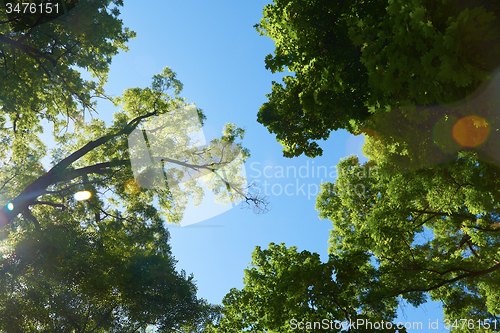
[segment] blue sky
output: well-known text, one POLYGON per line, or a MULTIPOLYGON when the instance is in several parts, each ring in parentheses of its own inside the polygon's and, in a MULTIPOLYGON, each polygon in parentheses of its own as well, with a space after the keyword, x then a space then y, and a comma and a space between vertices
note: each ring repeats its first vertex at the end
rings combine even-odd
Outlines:
MULTIPOLYGON (((327 260, 328 241, 331 225, 329 221, 319 219, 315 206, 315 196, 321 181, 334 181, 329 175, 312 175, 313 168, 322 167, 332 171, 339 160, 351 154, 361 155, 362 137, 355 137, 344 131, 334 132, 328 140, 321 145, 324 150, 323 157, 312 159, 304 157, 289 159, 282 157, 282 147, 268 130, 256 121, 259 108, 266 100, 265 94, 271 91, 271 80, 279 81, 284 73, 272 74, 265 68, 264 57, 273 52, 274 43, 270 38, 260 36, 252 26, 260 20, 266 1, 125 1, 121 16, 126 26, 137 32, 137 38, 128 44, 130 51, 121 53, 113 58, 106 91, 109 95, 119 95, 127 88, 138 87, 143 88, 151 84, 151 77, 169 65, 184 85, 183 96, 204 110, 207 119, 204 131, 207 141, 220 136, 224 124, 230 122, 247 129, 243 144, 250 150, 251 157, 246 164, 247 177, 262 182, 267 181, 271 208, 267 214, 255 214, 250 210, 237 207, 222 214, 191 226, 180 228, 170 228, 173 253, 179 262, 177 267, 195 275, 199 295, 212 303, 221 303, 223 297, 232 288, 242 288, 244 271, 256 246, 266 248, 270 242, 281 243, 320 254, 323 261, 327 260), (307 177, 289 175, 281 178, 274 176, 280 167, 301 169, 310 171, 307 177), (287 184, 288 194, 281 192, 287 184)), ((438 317, 442 328, 442 307, 434 302, 415 309, 409 305, 400 309, 398 321, 420 321, 426 326, 429 320, 435 321, 438 317)), ((98 116, 108 120, 115 110, 110 104, 100 103, 98 116)), ((432 332, 446 331, 440 328, 432 332)))

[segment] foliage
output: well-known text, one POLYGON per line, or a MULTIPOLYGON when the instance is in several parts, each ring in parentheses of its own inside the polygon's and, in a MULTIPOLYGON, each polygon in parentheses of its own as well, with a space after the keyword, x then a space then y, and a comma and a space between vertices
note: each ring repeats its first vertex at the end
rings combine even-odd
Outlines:
POLYGON ((366 122, 369 116, 407 107, 404 112, 415 118, 408 127, 419 124, 420 113, 411 112, 411 107, 451 103, 463 99, 472 93, 499 66, 500 42, 499 6, 497 1, 373 0, 367 1, 350 0, 337 2, 294 0, 278 0, 264 8, 262 21, 256 27, 260 34, 272 38, 276 43, 275 55, 266 56, 266 68, 274 72, 287 68, 296 75, 283 78, 285 85, 273 82, 273 90, 259 112, 258 121, 276 135, 286 157, 298 156, 303 153, 311 157, 321 155, 322 151, 316 141, 328 138, 330 131, 343 128, 355 133, 368 128, 366 122))
MULTIPOLYGON (((447 163, 403 174, 395 174, 379 167, 371 163, 361 166, 354 156, 341 161, 337 166, 339 175, 334 184, 324 183, 317 199, 317 207, 321 218, 327 218, 333 222, 329 252, 345 261, 362 253, 364 265, 376 261, 379 280, 370 292, 370 299, 378 300, 399 295, 415 306, 425 302, 427 291, 432 299, 443 302, 445 317, 452 320, 464 318, 478 320, 499 319, 498 297, 500 259, 498 255, 500 223, 499 204, 500 200, 499 167, 493 164, 478 161, 474 152, 459 153, 459 158, 447 163), (359 185, 364 191, 353 191, 359 185)), ((480 332, 476 329, 455 329, 454 332, 480 332)), ((356 270, 362 269, 362 265, 352 267, 356 270)))
POLYGON ((234 203, 238 198, 257 204, 262 201, 247 194, 243 178, 237 176, 234 160, 243 163, 250 153, 238 142, 244 137, 244 130, 228 123, 221 137, 212 141, 209 147, 194 147, 190 141, 205 119, 203 112, 179 96, 183 86, 169 67, 154 77, 151 87, 127 89, 122 96, 112 99, 103 90, 112 56, 120 50, 127 50, 125 43, 136 34, 123 27, 118 8, 124 4, 121 0, 66 0, 59 3, 65 12, 58 14, 38 13, 30 15, 0 11, 0 66, 3 74, 0 99, 0 228, 2 233, 0 253, 0 332, 44 332, 63 331, 96 332, 200 331, 220 318, 220 308, 197 298, 193 277, 176 271, 165 222, 179 222, 189 197, 201 198, 204 194, 200 186, 188 178, 203 174, 218 199, 234 203), (96 118, 85 121, 85 112, 96 112, 96 98, 107 98, 122 108, 110 126, 96 118), (43 164, 49 156, 46 145, 40 140, 42 118, 54 126, 55 147, 50 150, 51 166, 47 172, 43 164), (134 170, 132 156, 159 162, 163 185, 149 173, 154 168, 145 164, 134 170), (134 132, 160 139, 147 141, 147 147, 130 144, 134 132), (181 126, 173 120, 187 108, 194 108, 187 126, 181 126), (173 155, 167 155, 165 145, 173 140, 184 143, 173 155), (73 195, 84 190, 91 195, 87 201, 80 201, 73 195), (82 69, 91 74, 92 79, 83 79, 82 69))
MULTIPOLYGON (((13 136, 9 131, 3 132, 0 218, 4 235, 0 279, 0 323, 0 331, 49 331, 74 329, 83 332, 132 332, 153 325, 160 331, 205 325, 206 320, 215 318, 218 309, 196 298, 196 288, 191 277, 175 272, 175 262, 168 244, 168 232, 164 224, 166 216, 172 223, 182 218, 182 205, 172 199, 170 188, 160 189, 139 188, 132 171, 127 136, 146 119, 167 114, 173 109, 186 105, 185 100, 179 96, 182 86, 171 69, 165 68, 164 72, 154 77, 152 87, 143 89, 129 89, 115 102, 123 104, 123 109, 116 113, 113 125, 107 127, 104 122, 96 119, 79 127, 72 133, 57 137, 57 146, 52 151, 52 168, 47 172, 40 161, 47 155, 45 147, 33 132, 19 133, 13 136), (72 194, 83 190, 91 192, 89 201, 77 201, 72 194), (172 89, 174 96, 168 94, 172 89)), ((235 135, 243 136, 242 130, 231 125, 220 141, 235 142, 235 135)), ((212 161, 209 170, 215 173, 222 158, 215 153, 204 159, 212 161)), ((182 165, 192 154, 185 152, 170 161, 182 165)), ((203 165, 191 164, 188 169, 203 168, 203 165)), ((203 119, 202 111, 198 109, 195 114, 203 119)), ((182 194, 187 198, 193 191, 182 194)))
POLYGON ((188 323, 177 330, 177 332, 184 333, 191 333, 210 332, 214 326, 220 322, 222 315, 222 306, 218 305, 208 304, 204 302, 199 316, 196 320, 188 322, 188 323))
POLYGON ((353 45, 349 38, 349 24, 356 13, 380 12, 381 4, 363 3, 357 1, 343 2, 299 1, 276 1, 264 7, 263 16, 259 24, 255 26, 261 35, 266 35, 274 40, 276 47, 274 56, 266 56, 266 68, 274 72, 281 72, 286 68, 296 76, 287 76, 283 79, 285 86, 273 81, 273 91, 268 96, 270 101, 261 106, 257 120, 278 136, 278 140, 284 147, 284 155, 288 157, 297 156, 303 153, 311 157, 321 154, 321 149, 313 140, 326 139, 331 131, 340 128, 350 128, 350 119, 362 120, 371 115, 363 104, 367 90, 367 72, 361 61, 361 47, 353 45))
MULTIPOLYGON (((217 317, 217 308, 196 299, 192 278, 175 272, 164 219, 173 223, 181 219, 185 200, 200 190, 194 185, 173 201, 173 187, 161 188, 141 188, 131 168, 130 154, 135 148, 128 145, 128 136, 145 120, 169 114, 172 110, 188 105, 179 95, 183 86, 169 67, 154 77, 152 87, 128 89, 115 103, 124 105, 122 110, 114 114, 114 125, 107 127, 103 121, 96 119, 79 127, 72 133, 57 137, 57 147, 52 150, 52 167, 47 173, 40 162, 47 152, 34 133, 22 133, 13 137, 5 134, 3 142, 2 205, 0 216, 6 238, 2 253, 4 258, 0 283, 3 300, 0 304, 0 316, 6 318, 16 313, 15 320, 5 321, 0 330, 11 331, 33 331, 39 329, 49 331, 71 327, 80 331, 132 331, 154 325, 162 332, 173 328, 191 330, 201 327, 217 317), (82 190, 92 193, 88 201, 78 201, 71 195, 82 190), (9 155, 9 144, 14 148, 9 155)), ((203 151, 195 154, 187 149, 168 160, 183 167, 178 170, 181 174, 187 170, 207 170, 214 174, 230 153, 226 148, 222 157, 215 144, 210 152, 203 151)), ((215 142, 232 144, 241 147, 235 140, 243 137, 244 131, 232 125, 228 125, 223 136, 215 142)), ((243 186, 222 178, 223 184, 217 195, 224 195, 243 186)), ((184 129, 177 127, 174 134, 181 141, 184 129)), ((205 119, 201 110, 197 108, 196 118, 205 119)))
POLYGON ((0 270, 0 332, 43 332, 66 331, 91 332, 134 332, 145 329, 150 324, 158 325, 160 331, 167 331, 195 318, 203 305, 196 298, 196 290, 192 276, 175 272, 175 262, 168 241, 169 235, 161 220, 151 212, 141 217, 141 212, 153 209, 147 205, 139 205, 125 217, 117 213, 115 217, 108 217, 82 227, 80 218, 84 217, 85 209, 82 205, 75 204, 62 213, 49 209, 39 209, 38 217, 45 217, 45 222, 41 231, 17 233, 12 241, 12 253, 2 262, 0 270))
POLYGON ((4 129, 7 122, 13 132, 24 131, 43 131, 39 124, 43 118, 53 123, 56 132, 69 123, 70 119, 78 123, 83 121, 85 111, 95 111, 95 97, 107 98, 103 90, 112 56, 116 55, 120 49, 127 50, 125 43, 135 36, 135 32, 123 27, 122 21, 118 19, 119 11, 118 7, 124 5, 122 0, 83 0, 66 2, 67 12, 55 17, 39 12, 30 15, 19 13, 7 14, 3 7, 0 13, 0 66, 2 74, 2 84, 0 88, 0 106, 1 112, 0 123, 4 129), (93 76, 91 80, 83 79, 79 70, 85 70, 93 76))
MULTIPOLYGON (((294 332, 298 325, 308 327, 306 322, 326 324, 331 332, 341 332, 340 322, 344 320, 344 329, 349 322, 354 323, 362 319, 374 322, 389 321, 395 317, 395 301, 389 299, 368 305, 364 301, 364 291, 359 285, 369 286, 375 279, 372 265, 364 265, 365 273, 360 273, 357 269, 351 274, 352 266, 361 261, 343 262, 333 257, 326 263, 321 262, 318 254, 306 251, 298 252, 296 247, 286 248, 284 244, 278 245, 271 243, 267 249, 256 248, 252 255, 251 267, 245 271, 244 286, 242 290, 232 289, 223 299, 222 319, 219 324, 211 328, 210 332, 294 332)), ((351 327, 351 332, 373 332, 373 328, 361 326, 351 327)), ((398 332, 397 328, 381 332, 398 332)), ((398 331, 405 332, 405 328, 398 331)))
POLYGON ((428 107, 405 108, 375 115, 366 122, 365 129, 361 131, 365 136, 365 143, 363 147, 363 153, 380 166, 394 173, 401 173, 420 169, 451 161, 457 158, 459 152, 474 152, 479 160, 488 163, 499 163, 498 152, 500 141, 499 117, 497 113, 498 107, 497 89, 500 82, 500 71, 496 70, 487 81, 467 99, 451 104, 428 107))

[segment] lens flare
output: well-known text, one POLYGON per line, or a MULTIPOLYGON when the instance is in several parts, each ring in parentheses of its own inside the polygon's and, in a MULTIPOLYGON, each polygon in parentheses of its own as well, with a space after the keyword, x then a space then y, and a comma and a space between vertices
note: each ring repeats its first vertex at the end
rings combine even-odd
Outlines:
POLYGON ((88 200, 92 195, 90 191, 78 191, 80 192, 76 192, 74 195, 75 200, 80 201, 88 200))
POLYGON ((131 195, 134 195, 140 192, 140 188, 136 182, 134 178, 132 178, 125 182, 124 187, 125 192, 131 195))
POLYGON ((12 211, 14 209, 14 205, 12 203, 8 203, 7 205, 7 209, 10 211, 12 211))
POLYGON ((453 135, 454 140, 462 146, 465 147, 475 147, 485 142, 490 132, 490 126, 488 122, 483 118, 478 116, 473 115, 471 116, 463 117, 456 122, 452 129, 453 135))

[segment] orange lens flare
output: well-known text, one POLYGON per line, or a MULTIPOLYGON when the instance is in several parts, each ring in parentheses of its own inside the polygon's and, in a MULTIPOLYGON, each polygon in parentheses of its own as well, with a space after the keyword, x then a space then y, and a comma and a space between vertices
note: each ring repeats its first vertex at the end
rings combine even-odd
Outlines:
POLYGON ((485 142, 489 134, 491 128, 487 121, 483 118, 475 115, 462 118, 457 121, 453 127, 452 134, 455 141, 464 147, 475 147, 485 142))

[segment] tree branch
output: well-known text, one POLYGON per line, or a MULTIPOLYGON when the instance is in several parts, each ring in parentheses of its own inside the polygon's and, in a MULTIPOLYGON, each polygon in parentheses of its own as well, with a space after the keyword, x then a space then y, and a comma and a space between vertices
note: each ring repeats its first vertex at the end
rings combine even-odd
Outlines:
POLYGON ((31 57, 35 59, 37 55, 38 56, 48 60, 55 68, 57 64, 57 61, 45 54, 41 52, 37 49, 31 46, 22 43, 18 41, 13 40, 2 34, 0 34, 0 42, 3 42, 23 51, 31 57))
POLYGON ((29 209, 29 207, 26 207, 22 213, 26 218, 32 221, 35 226, 35 227, 38 231, 41 229, 38 221, 34 216, 29 209))
POLYGON ((33 203, 33 205, 48 205, 54 207, 63 208, 64 210, 65 206, 66 205, 51 202, 45 201, 40 201, 34 200, 33 203))
POLYGON ((109 318, 112 313, 112 312, 114 309, 115 308, 111 308, 110 310, 106 312, 106 313, 103 317, 100 322, 96 324, 96 326, 89 332, 91 333, 95 331, 103 323, 109 318))
POLYGON ((441 287, 446 284, 450 284, 463 279, 473 277, 484 275, 492 272, 500 268, 500 263, 497 264, 487 269, 480 271, 475 271, 460 275, 454 278, 448 280, 444 280, 436 285, 426 288, 409 288, 402 291, 396 294, 389 296, 390 297, 398 296, 404 294, 412 292, 427 292, 441 287))
MULTIPOLYGON (((94 149, 108 142, 117 136, 130 134, 138 125, 142 120, 152 116, 157 115, 157 109, 146 114, 133 119, 122 129, 114 133, 105 135, 98 139, 90 142, 81 148, 74 152, 51 168, 47 173, 37 179, 29 185, 15 198, 11 202, 14 208, 10 210, 5 206, 0 209, 0 230, 6 225, 16 216, 20 213, 29 212, 28 207, 33 204, 36 198, 41 195, 48 193, 46 189, 49 186, 62 181, 67 181, 88 173, 103 173, 103 168, 125 164, 125 160, 106 162, 83 168, 76 170, 67 170, 70 165, 94 149)), ((32 216, 26 216, 36 224, 39 222, 32 216)))

